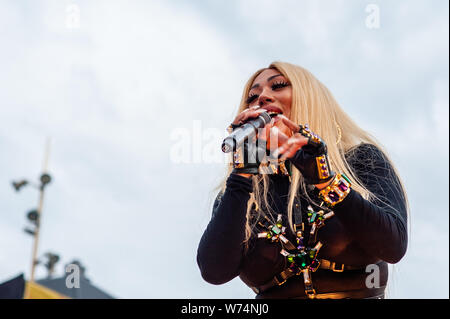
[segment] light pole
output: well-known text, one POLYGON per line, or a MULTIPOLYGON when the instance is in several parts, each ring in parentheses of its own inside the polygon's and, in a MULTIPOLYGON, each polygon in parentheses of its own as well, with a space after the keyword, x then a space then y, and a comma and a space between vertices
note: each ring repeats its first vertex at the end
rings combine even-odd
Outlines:
MULTIPOLYGON (((48 139, 47 142, 44 159, 42 173, 40 177, 40 185, 37 186, 39 189, 39 201, 37 210, 30 211, 27 215, 27 219, 34 225, 34 229, 25 228, 25 232, 33 236, 33 244, 31 266, 31 272, 30 281, 34 283, 35 268, 38 263, 37 255, 38 249, 39 238, 40 230, 40 225, 42 218, 43 203, 44 197, 44 192, 45 188, 51 181, 51 176, 47 173, 47 169, 50 149, 50 139, 48 139)), ((21 181, 12 183, 16 191, 18 191, 23 187, 30 184, 26 179, 21 181)), ((37 185, 32 184, 31 185, 35 186, 37 185)))

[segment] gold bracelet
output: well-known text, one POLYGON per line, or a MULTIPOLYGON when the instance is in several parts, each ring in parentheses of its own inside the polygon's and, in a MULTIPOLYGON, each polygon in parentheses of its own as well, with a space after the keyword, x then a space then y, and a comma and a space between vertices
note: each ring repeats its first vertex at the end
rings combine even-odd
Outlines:
POLYGON ((330 185, 326 187, 319 192, 320 196, 327 205, 327 206, 332 207, 339 203, 343 201, 345 197, 349 194, 351 187, 351 182, 345 174, 337 174, 330 185))

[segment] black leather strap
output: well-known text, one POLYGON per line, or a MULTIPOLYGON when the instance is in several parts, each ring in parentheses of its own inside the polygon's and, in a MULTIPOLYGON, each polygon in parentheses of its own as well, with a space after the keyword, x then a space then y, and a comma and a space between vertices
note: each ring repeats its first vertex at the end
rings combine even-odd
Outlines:
POLYGON ((335 292, 325 293, 318 293, 314 295, 304 296, 292 299, 384 299, 385 292, 386 286, 383 286, 378 288, 369 288, 360 290, 346 291, 335 292))
POLYGON ((283 284, 291 277, 295 276, 295 273, 289 268, 287 268, 279 274, 275 276, 268 282, 264 284, 259 287, 251 287, 254 292, 258 294, 268 290, 273 287, 282 285, 283 284))
POLYGON ((351 266, 333 262, 325 259, 320 259, 320 264, 319 269, 324 269, 331 270, 335 272, 342 272, 346 270, 360 270, 365 269, 365 266, 351 266))
MULTIPOLYGON (((295 274, 289 267, 275 276, 268 282, 258 287, 251 287, 254 292, 258 294, 268 290, 273 287, 278 286, 283 284, 291 277, 295 276, 295 274)), ((361 270, 365 269, 365 266, 351 266, 337 263, 329 261, 330 260, 321 259, 319 268, 323 269, 327 269, 336 272, 340 272, 352 270, 361 270)))

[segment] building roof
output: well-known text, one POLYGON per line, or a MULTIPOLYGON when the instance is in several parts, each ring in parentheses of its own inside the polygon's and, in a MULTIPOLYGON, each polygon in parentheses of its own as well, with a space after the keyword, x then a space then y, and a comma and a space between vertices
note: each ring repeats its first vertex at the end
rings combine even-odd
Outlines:
POLYGON ((90 283, 90 280, 83 276, 80 277, 80 284, 79 288, 68 288, 66 284, 66 276, 59 278, 53 278, 37 280, 36 282, 41 285, 45 286, 66 296, 75 299, 113 299, 115 298, 90 283))

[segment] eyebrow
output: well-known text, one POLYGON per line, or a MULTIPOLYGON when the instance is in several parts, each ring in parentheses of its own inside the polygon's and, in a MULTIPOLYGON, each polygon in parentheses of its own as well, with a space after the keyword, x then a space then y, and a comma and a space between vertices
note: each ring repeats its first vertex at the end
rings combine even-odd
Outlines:
POLYGON ((278 75, 274 75, 268 78, 267 81, 269 81, 276 77, 281 76, 283 75, 281 74, 276 74, 278 75))
MULTIPOLYGON (((274 75, 268 78, 267 81, 270 81, 276 77, 281 76, 283 75, 281 74, 277 74, 275 75, 274 75)), ((256 84, 254 85, 249 89, 251 89, 261 86, 258 84, 256 84)))

